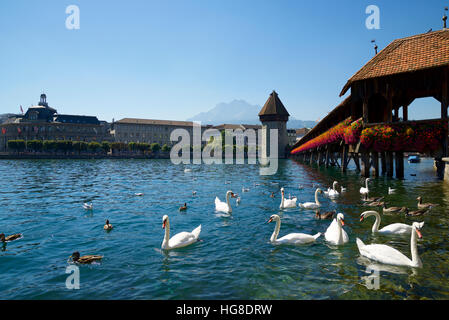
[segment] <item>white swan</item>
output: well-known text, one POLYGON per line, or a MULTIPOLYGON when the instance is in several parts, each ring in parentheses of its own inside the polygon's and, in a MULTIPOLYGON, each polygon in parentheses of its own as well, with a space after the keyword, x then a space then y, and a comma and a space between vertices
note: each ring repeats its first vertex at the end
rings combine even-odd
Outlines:
POLYGON ((285 191, 283 187, 282 186, 281 191, 282 198, 281 200, 280 209, 290 208, 294 208, 296 207, 296 203, 297 199, 298 198, 294 197, 291 199, 285 199, 285 191))
POLYGON ((338 183, 339 182, 335 181, 334 180, 332 188, 328 188, 328 190, 323 192, 325 193, 324 194, 329 197, 334 197, 339 196, 339 192, 336 189, 336 185, 337 187, 338 183))
POLYGON ((423 222, 419 223, 415 221, 412 225, 411 240, 411 254, 412 258, 411 260, 406 256, 396 249, 386 245, 382 244, 375 244, 365 245, 358 237, 356 240, 359 251, 361 255, 375 261, 377 261, 385 264, 401 266, 422 267, 422 262, 418 256, 417 243, 417 235, 421 240, 422 236, 420 231, 425 223, 423 222))
POLYGON ((318 199, 318 194, 324 192, 319 188, 317 188, 315 194, 315 202, 311 202, 301 203, 298 205, 302 208, 309 209, 316 209, 322 206, 318 199))
POLYGON ((199 235, 201 231, 201 224, 191 232, 181 232, 177 234, 170 238, 170 225, 168 216, 164 214, 163 219, 163 223, 162 228, 165 229, 165 233, 161 248, 165 250, 175 249, 187 246, 198 241, 199 235))
POLYGON ((345 187, 341 186, 341 193, 347 192, 346 191, 347 189, 345 187))
POLYGON ((88 210, 92 210, 93 209, 93 205, 92 203, 88 204, 90 203, 84 203, 83 206, 84 209, 88 210))
POLYGON ((215 205, 216 211, 218 211, 228 213, 232 213, 232 209, 230 204, 229 199, 230 196, 234 196, 234 193, 231 191, 227 191, 226 196, 226 202, 222 202, 217 196, 215 199, 215 205))
POLYGON ((365 186, 367 187, 361 187, 360 189, 360 193, 363 194, 367 194, 369 193, 368 184, 369 180, 370 182, 370 178, 366 178, 365 182, 365 186))
POLYGON ((281 220, 278 215, 272 215, 267 223, 271 223, 272 221, 276 221, 275 229, 269 241, 274 244, 304 244, 313 242, 322 235, 318 233, 314 236, 306 234, 300 233, 290 233, 279 239, 277 239, 280 230, 281 220))
POLYGON ((349 238, 347 234, 343 229, 342 226, 344 226, 344 216, 342 213, 338 213, 336 218, 335 218, 327 229, 325 233, 325 239, 332 244, 337 245, 341 245, 348 242, 349 238))
POLYGON ((142 196, 145 194, 141 193, 135 193, 136 196, 142 196))
POLYGON ((396 191, 397 190, 390 187, 388 189, 388 194, 394 194, 396 191))
POLYGON ((360 221, 362 221, 366 218, 370 216, 375 216, 376 218, 375 222, 372 228, 372 232, 374 233, 376 232, 386 234, 403 234, 410 233, 412 230, 412 226, 407 224, 399 223, 390 224, 379 230, 379 226, 381 222, 381 217, 379 213, 375 211, 366 211, 361 214, 360 221))

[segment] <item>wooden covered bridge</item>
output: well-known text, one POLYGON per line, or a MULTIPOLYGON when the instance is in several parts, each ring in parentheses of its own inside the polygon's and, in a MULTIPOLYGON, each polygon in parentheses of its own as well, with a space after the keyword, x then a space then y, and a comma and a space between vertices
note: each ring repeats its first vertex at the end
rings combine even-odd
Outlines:
POLYGON ((350 95, 314 127, 309 133, 296 143, 291 152, 293 158, 304 162, 327 166, 337 166, 346 171, 349 161, 354 160, 357 169, 364 176, 384 174, 392 177, 396 168, 396 178, 404 178, 404 152, 419 152, 433 156, 440 171, 445 168, 442 158, 448 156, 448 135, 447 126, 448 122, 449 84, 449 28, 396 40, 376 55, 364 66, 348 80, 339 96, 345 95, 350 89, 350 95), (408 121, 408 107, 416 98, 433 97, 441 103, 441 118, 415 121, 408 121), (379 172, 379 159, 381 164, 381 172, 379 172))

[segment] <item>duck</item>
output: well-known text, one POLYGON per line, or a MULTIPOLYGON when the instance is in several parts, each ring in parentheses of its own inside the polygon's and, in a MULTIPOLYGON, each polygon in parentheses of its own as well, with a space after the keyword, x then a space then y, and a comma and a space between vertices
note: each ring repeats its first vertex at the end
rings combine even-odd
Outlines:
POLYGON ((397 190, 390 187, 388 189, 388 194, 394 194, 396 191, 397 190))
POLYGON ((332 188, 328 188, 328 190, 323 192, 325 193, 324 194, 329 197, 335 197, 339 195, 339 193, 336 189, 336 186, 339 184, 337 183, 339 182, 335 181, 334 180, 332 188))
POLYGON ((381 207, 385 205, 385 202, 378 201, 375 201, 371 202, 367 202, 362 206, 373 207, 381 207))
POLYGON ((407 207, 405 211, 406 216, 421 216, 427 213, 428 211, 428 209, 421 209, 413 211, 409 211, 409 210, 407 207))
POLYGON ((415 200, 418 200, 418 206, 417 204, 418 209, 430 209, 436 206, 438 206, 438 204, 428 203, 422 203, 422 197, 420 196, 415 200))
POLYGON ((192 169, 188 168, 187 168, 183 170, 185 171, 183 172, 187 173, 192 171, 192 169))
POLYGON ((241 202, 241 198, 239 197, 237 197, 236 202, 236 204, 240 204, 241 202))
POLYGON ((179 211, 186 211, 187 209, 187 205, 185 202, 184 205, 179 208, 179 211))
POLYGON ((218 211, 228 213, 232 213, 232 208, 229 201, 230 196, 234 197, 234 193, 231 191, 227 191, 226 196, 226 202, 222 202, 217 196, 215 199, 215 203, 216 211, 218 211))
POLYGON ((145 194, 143 193, 135 193, 135 196, 142 196, 145 194))
POLYGON ((280 209, 291 208, 295 208, 296 206, 297 199, 298 198, 294 197, 291 199, 285 199, 285 191, 283 187, 281 189, 281 196, 282 196, 281 200, 280 209))
POLYGON ((324 235, 326 240, 332 244, 337 245, 342 245, 348 242, 349 238, 346 232, 342 227, 345 225, 344 222, 344 216, 342 213, 338 213, 336 218, 334 218, 332 222, 327 229, 324 235))
POLYGON ((90 255, 80 256, 80 254, 77 250, 76 252, 74 252, 70 258, 71 258, 74 263, 87 264, 89 264, 93 262, 101 260, 104 257, 100 255, 90 255))
POLYGON ((0 241, 4 243, 13 241, 18 239, 22 237, 22 235, 21 233, 10 235, 6 237, 4 233, 1 233, 0 236, 0 241))
POLYGON ((321 235, 321 233, 319 233, 312 235, 301 233, 291 233, 284 236, 278 239, 278 235, 280 230, 281 222, 279 215, 274 214, 270 218, 267 223, 271 223, 273 221, 277 222, 274 231, 270 238, 270 242, 273 244, 291 244, 295 245, 311 243, 316 241, 321 235))
POLYGON ((298 205, 302 208, 309 209, 316 209, 322 206, 318 199, 318 194, 321 193, 322 195, 323 191, 319 188, 315 190, 315 202, 311 202, 301 203, 298 205))
POLYGON ((242 187, 242 192, 248 192, 251 190, 248 188, 242 187))
POLYGON ((342 186, 341 186, 340 190, 341 188, 340 192, 342 193, 346 192, 347 188, 342 186))
POLYGON ((192 191, 192 195, 194 196, 197 195, 197 191, 192 191))
POLYGON ((165 229, 165 233, 161 247, 162 249, 167 250, 175 249, 184 247, 193 244, 199 240, 199 236, 201 232, 201 224, 191 232, 181 232, 177 234, 170 238, 170 226, 169 217, 165 214, 162 219, 163 223, 161 228, 165 229))
POLYGON ((330 211, 324 213, 320 213, 320 210, 317 210, 315 216, 316 219, 322 220, 333 219, 334 215, 336 214, 336 210, 330 211))
POLYGON ((361 239, 357 238, 356 240, 357 246, 361 255, 372 260, 385 264, 391 265, 402 266, 414 267, 418 268, 422 267, 422 262, 418 255, 417 242, 417 236, 420 240, 422 237, 420 230, 424 227, 424 222, 415 222, 412 224, 411 241, 411 255, 412 259, 410 259, 406 256, 396 249, 384 244, 375 244, 365 245, 361 239))
POLYGON ((384 197, 373 197, 369 198, 367 193, 366 193, 362 195, 364 196, 363 197, 362 201, 367 202, 371 202, 380 201, 384 199, 384 197))
POLYGON ((273 192, 271 192, 270 198, 275 198, 275 193, 273 192))
POLYGON ((376 211, 366 211, 361 214, 360 218, 360 222, 361 222, 365 219, 370 216, 375 216, 375 222, 373 225, 372 229, 372 233, 393 234, 407 234, 411 232, 412 228, 411 226, 406 224, 400 223, 396 223, 388 225, 379 230, 379 227, 381 222, 381 218, 380 214, 376 211))
POLYGON ((370 178, 366 178, 365 183, 365 187, 361 187, 360 190, 360 194, 368 194, 369 192, 368 183, 371 179, 370 178))
POLYGON ((399 213, 405 212, 407 208, 405 207, 389 207, 388 209, 384 203, 383 208, 383 213, 396 213, 401 212, 399 213))
POLYGON ((92 210, 93 209, 93 205, 92 203, 88 204, 90 203, 84 203, 83 206, 84 209, 88 210, 92 210))
POLYGON ((113 229, 113 227, 110 223, 109 220, 106 220, 104 227, 105 228, 103 229, 108 231, 113 229))

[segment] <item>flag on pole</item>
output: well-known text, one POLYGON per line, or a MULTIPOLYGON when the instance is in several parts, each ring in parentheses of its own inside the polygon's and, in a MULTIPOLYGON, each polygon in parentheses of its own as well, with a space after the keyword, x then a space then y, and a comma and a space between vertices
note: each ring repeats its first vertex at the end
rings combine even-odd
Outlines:
POLYGON ((22 114, 24 114, 24 112, 22 106, 20 104, 20 109, 22 114))

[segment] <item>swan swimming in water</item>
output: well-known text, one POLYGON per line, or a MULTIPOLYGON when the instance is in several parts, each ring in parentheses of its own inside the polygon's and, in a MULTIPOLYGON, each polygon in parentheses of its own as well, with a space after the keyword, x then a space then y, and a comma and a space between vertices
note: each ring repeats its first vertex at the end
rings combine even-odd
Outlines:
POLYGON ((162 228, 165 229, 165 233, 161 247, 163 250, 168 250, 185 247, 198 241, 199 236, 201 231, 201 224, 191 232, 181 232, 177 234, 170 238, 170 225, 168 216, 164 215, 162 220, 163 220, 162 228))
POLYGON ((390 187, 388 189, 388 194, 394 194, 396 191, 397 190, 390 187))
POLYGON ((300 244, 304 244, 313 242, 321 236, 321 233, 318 233, 314 236, 306 234, 300 233, 291 233, 286 235, 281 238, 277 238, 279 233, 281 224, 281 220, 279 216, 275 214, 271 216, 267 223, 270 223, 275 220, 276 224, 275 229, 269 241, 273 244, 293 244, 295 245, 300 244))
POLYGON ((315 202, 311 202, 301 203, 298 205, 302 208, 309 209, 316 209, 320 207, 321 207, 321 205, 318 199, 318 194, 321 193, 322 195, 323 191, 319 188, 315 190, 315 202))
POLYGON ((334 219, 327 229, 325 233, 325 239, 332 244, 337 245, 341 245, 348 242, 349 238, 347 234, 343 228, 344 224, 344 216, 342 213, 338 213, 336 218, 334 218, 334 219))
POLYGON ((232 213, 232 208, 229 201, 230 196, 235 197, 234 193, 231 191, 227 191, 226 196, 226 202, 222 202, 217 196, 215 199, 215 205, 216 211, 218 211, 228 213, 232 213))
POLYGON ((329 197, 335 197, 339 196, 339 192, 337 191, 336 186, 339 184, 337 183, 339 182, 335 181, 334 180, 332 188, 328 188, 328 190, 323 192, 325 193, 324 194, 329 197))
POLYGON ((360 194, 368 194, 369 192, 368 186, 368 182, 372 179, 368 178, 366 178, 365 183, 365 187, 361 187, 360 190, 360 194))
POLYGON ((396 223, 388 225, 379 230, 379 228, 381 221, 381 217, 379 213, 375 211, 366 211, 361 214, 360 220, 361 222, 366 218, 370 216, 375 216, 376 219, 374 225, 373 223, 372 232, 374 233, 379 232, 377 233, 388 234, 406 234, 411 232, 412 230, 412 226, 406 224, 400 223, 396 223))
POLYGON ((422 236, 420 231, 425 223, 423 222, 419 223, 415 221, 412 225, 411 240, 411 254, 412 258, 411 260, 406 256, 396 249, 386 245, 382 244, 375 244, 365 245, 361 239, 357 238, 356 241, 359 251, 361 255, 375 261, 377 261, 385 264, 401 266, 418 267, 422 267, 422 262, 418 255, 417 242, 417 235, 421 240, 422 236))
POLYGON ((282 197, 281 200, 280 209, 290 208, 294 208, 296 207, 296 203, 297 199, 298 198, 294 197, 291 199, 285 199, 285 191, 283 187, 281 189, 281 193, 282 197))

